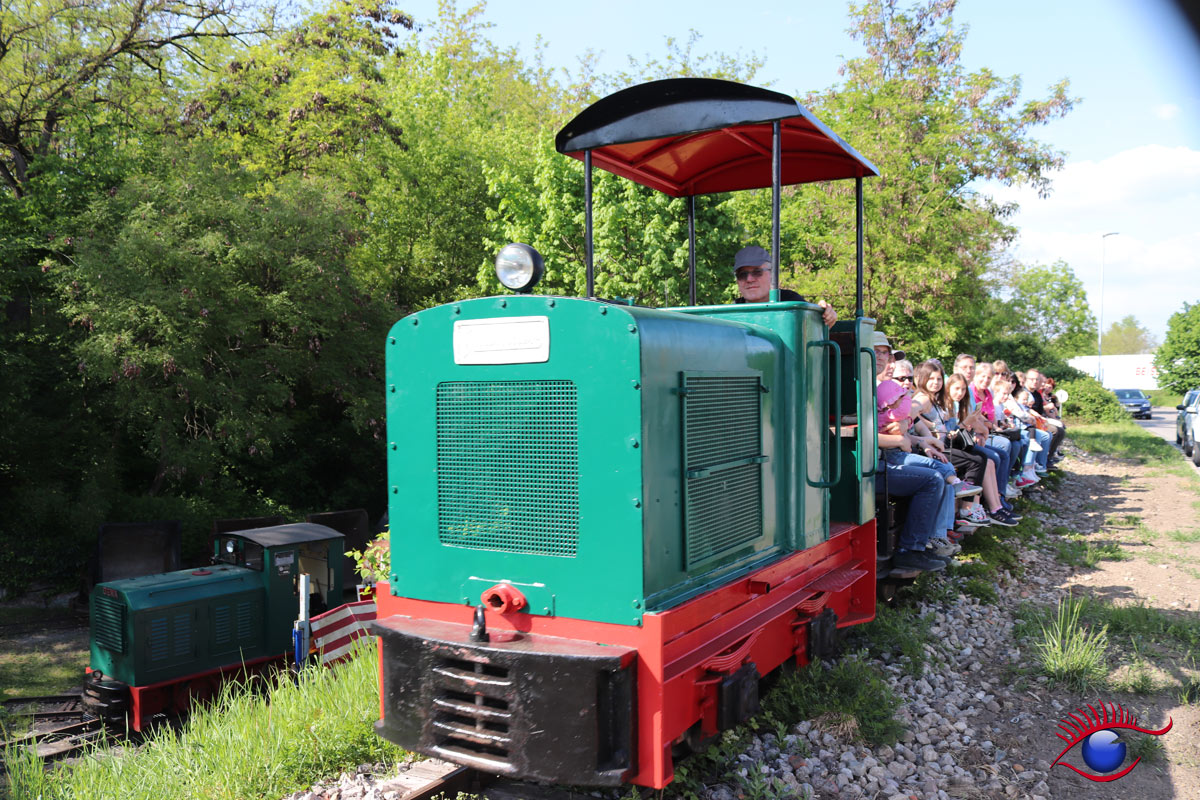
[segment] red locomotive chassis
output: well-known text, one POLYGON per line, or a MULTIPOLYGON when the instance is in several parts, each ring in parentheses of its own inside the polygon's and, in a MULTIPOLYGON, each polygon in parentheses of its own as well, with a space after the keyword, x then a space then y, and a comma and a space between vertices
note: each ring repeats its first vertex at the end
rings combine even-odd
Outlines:
POLYGON ((834 628, 868 622, 874 615, 876 544, 875 521, 856 526, 833 524, 829 539, 661 613, 645 613, 641 627, 486 610, 487 642, 472 640, 473 607, 395 597, 385 584, 378 593, 378 618, 371 631, 380 637, 381 711, 377 732, 405 748, 476 767, 482 771, 561 783, 603 785, 630 783, 661 789, 673 778, 673 747, 699 742, 743 720, 758 708, 758 678, 787 663, 802 665, 822 656, 834 628))

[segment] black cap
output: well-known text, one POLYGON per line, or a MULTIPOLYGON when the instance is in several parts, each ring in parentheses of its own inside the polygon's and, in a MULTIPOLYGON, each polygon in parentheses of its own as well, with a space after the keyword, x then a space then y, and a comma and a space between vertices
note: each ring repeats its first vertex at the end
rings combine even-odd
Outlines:
POLYGON ((771 259, 770 252, 757 245, 750 245, 739 250, 735 256, 733 269, 735 273, 740 267, 752 266, 756 267, 766 264, 770 265, 771 259))

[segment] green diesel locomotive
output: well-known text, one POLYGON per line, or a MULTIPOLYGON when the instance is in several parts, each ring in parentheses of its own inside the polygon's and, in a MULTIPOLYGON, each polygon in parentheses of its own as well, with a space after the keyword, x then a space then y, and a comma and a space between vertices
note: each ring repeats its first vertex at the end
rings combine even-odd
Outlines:
POLYGON ((862 180, 876 169, 790 96, 725 81, 677 78, 631 87, 589 106, 558 134, 557 149, 584 162, 588 298, 532 295, 543 265, 531 247, 510 245, 496 262, 501 281, 519 294, 451 303, 397 321, 387 339, 388 478, 392 552, 390 586, 381 586, 374 632, 381 639, 381 735, 407 748, 499 774, 570 784, 665 786, 673 776, 673 757, 755 713, 760 678, 786 664, 801 664, 827 653, 834 629, 873 619, 876 571, 873 322, 862 313, 861 250, 862 180), (696 306, 693 255, 690 306, 656 310, 593 298, 591 175, 596 166, 675 197, 769 187, 774 191, 773 286, 768 303, 696 306), (826 329, 817 304, 778 300, 779 196, 786 183, 854 178, 859 218, 858 308, 854 318, 826 329))
POLYGON ((155 714, 183 712, 195 701, 211 697, 227 674, 256 671, 281 662, 292 649, 293 620, 297 619, 299 575, 310 575, 310 602, 316 612, 342 603, 343 534, 319 524, 298 523, 226 533, 215 539, 212 566, 99 583, 90 595, 91 656, 84 687, 84 707, 107 722, 142 731, 155 714))

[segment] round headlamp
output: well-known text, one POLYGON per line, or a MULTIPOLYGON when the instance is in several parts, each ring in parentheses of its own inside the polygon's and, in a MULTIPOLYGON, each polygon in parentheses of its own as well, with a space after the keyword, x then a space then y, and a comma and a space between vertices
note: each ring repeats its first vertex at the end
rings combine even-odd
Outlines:
POLYGON ((498 279, 507 288, 519 293, 529 293, 542 277, 544 270, 544 264, 541 255, 531 246, 521 243, 512 243, 501 249, 495 260, 495 268, 498 279))

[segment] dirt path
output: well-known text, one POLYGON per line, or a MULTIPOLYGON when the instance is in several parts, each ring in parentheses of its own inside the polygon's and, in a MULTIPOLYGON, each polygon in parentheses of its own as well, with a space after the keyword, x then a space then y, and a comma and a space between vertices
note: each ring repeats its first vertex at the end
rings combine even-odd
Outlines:
MULTIPOLYGON (((1121 607, 1144 606, 1164 613, 1169 618, 1195 624, 1200 603, 1200 482, 1194 476, 1107 457, 1087 455, 1069 446, 1062 484, 1035 510, 1055 552, 1031 551, 1026 562, 1028 585, 1018 593, 1023 598, 1048 604, 1071 592, 1121 607), (1102 560, 1092 566, 1067 566, 1056 548, 1072 546, 1100 548, 1124 560, 1102 560)), ((1065 745, 1055 734, 1055 722, 1076 708, 1116 702, 1137 714, 1139 726, 1158 729, 1172 721, 1172 730, 1158 738, 1164 758, 1142 762, 1124 778, 1106 783, 1088 781, 1060 767, 1048 770, 1049 797, 1128 798, 1147 800, 1200 797, 1200 698, 1193 696, 1190 703, 1181 702, 1181 689, 1197 681, 1200 642, 1180 641, 1178 636, 1148 624, 1135 628, 1133 637, 1110 630, 1111 688, 1082 695, 1056 690, 1039 681, 1013 687, 1029 699, 1029 719, 1004 724, 1002 737, 1019 751, 1045 753, 1040 760, 1051 763, 1065 745)), ((1088 772, 1080 757, 1067 759, 1088 772)))

